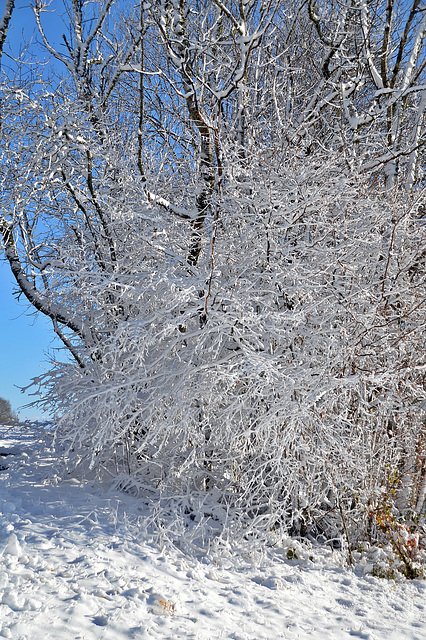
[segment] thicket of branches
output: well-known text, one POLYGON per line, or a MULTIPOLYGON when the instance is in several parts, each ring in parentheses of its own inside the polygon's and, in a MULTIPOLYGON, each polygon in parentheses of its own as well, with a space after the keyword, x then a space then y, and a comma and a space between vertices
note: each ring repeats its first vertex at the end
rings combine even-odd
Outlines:
MULTIPOLYGON (((170 508, 199 522, 201 532, 269 536, 276 530, 332 538, 344 536, 350 544, 383 528, 384 518, 421 525, 426 494, 424 321, 426 236, 423 188, 426 14, 418 2, 321 2, 157 0, 136 5, 108 0, 96 3, 73 0, 64 3, 64 35, 60 46, 44 35, 44 4, 38 0, 33 7, 41 41, 53 63, 41 75, 3 72, 1 131, 1 227, 4 252, 23 296, 50 319, 69 356, 58 360, 42 381, 44 404, 57 414, 58 433, 67 444, 70 464, 108 470, 125 487, 159 504, 163 516, 170 508)), ((0 28, 1 47, 5 38, 14 3, 9 1, 0 28)))

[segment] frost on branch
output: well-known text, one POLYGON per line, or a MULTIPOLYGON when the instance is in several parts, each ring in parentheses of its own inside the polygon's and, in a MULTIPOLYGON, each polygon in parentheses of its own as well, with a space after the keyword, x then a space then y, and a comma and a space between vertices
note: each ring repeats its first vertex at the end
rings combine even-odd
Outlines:
POLYGON ((1 226, 4 251, 20 290, 32 306, 49 316, 72 361, 60 353, 43 383, 43 405, 55 411, 68 467, 110 474, 121 487, 153 502, 161 524, 172 514, 199 535, 278 537, 284 532, 355 544, 359 537, 374 540, 409 527, 423 526, 426 489, 424 353, 425 247, 423 163, 424 111, 426 106, 425 19, 416 9, 396 2, 347 4, 170 0, 130 4, 105 2, 72 2, 63 47, 56 50, 44 29, 44 3, 34 5, 41 42, 60 67, 51 79, 48 65, 28 75, 28 82, 3 76, 1 131, 1 226))
MULTIPOLYGON (((223 195, 216 203, 222 213, 220 225, 211 220, 202 262, 191 273, 183 258, 165 261, 157 248, 128 243, 122 247, 122 265, 133 277, 115 274, 116 304, 129 310, 129 316, 109 332, 86 369, 64 365, 52 374, 50 392, 60 410, 59 428, 68 442, 93 468, 109 467, 129 487, 163 506, 174 496, 183 511, 205 519, 207 528, 268 534, 281 529, 333 539, 342 535, 343 519, 353 541, 375 527, 372 511, 391 495, 402 515, 415 508, 424 474, 424 363, 422 359, 424 275, 419 268, 419 237, 426 233, 418 213, 422 204, 417 197, 394 201, 373 190, 368 181, 347 175, 337 159, 309 162, 304 159, 268 165, 267 181, 259 179, 265 167, 265 159, 252 157, 250 191, 233 177, 239 159, 233 158, 223 195)), ((162 246, 173 246, 182 228, 171 222, 156 230, 162 246)), ((137 238, 138 216, 123 219, 130 237, 137 238)), ((90 295, 105 300, 104 284, 90 295)))

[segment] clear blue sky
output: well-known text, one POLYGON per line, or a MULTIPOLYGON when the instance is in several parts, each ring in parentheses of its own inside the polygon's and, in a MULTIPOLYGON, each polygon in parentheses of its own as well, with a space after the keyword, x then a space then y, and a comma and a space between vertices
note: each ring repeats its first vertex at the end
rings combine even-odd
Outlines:
MULTIPOLYGON (((23 405, 34 400, 34 397, 22 393, 17 387, 27 386, 30 382, 32 377, 37 376, 44 372, 48 365, 45 356, 51 345, 54 334, 49 327, 49 321, 39 314, 30 316, 26 313, 27 305, 17 302, 13 296, 13 277, 6 263, 1 259, 0 267, 0 396, 10 401, 13 409, 17 411, 23 405)), ((21 419, 43 417, 42 413, 37 408, 30 408, 19 411, 21 419)))
MULTIPOLYGON (((21 419, 44 417, 41 411, 36 408, 19 409, 24 405, 35 400, 35 398, 21 392, 17 387, 27 386, 33 377, 41 374, 47 369, 48 363, 45 355, 53 345, 58 345, 57 341, 53 342, 54 334, 47 319, 39 315, 28 315, 28 306, 24 302, 18 303, 13 296, 13 276, 0 253, 0 396, 10 401, 15 412, 19 410, 21 419)), ((1 65, 5 69, 13 64, 7 53, 17 54, 24 41, 30 42, 36 27, 29 0, 17 0, 4 49, 4 58, 1 65)), ((44 21, 49 29, 54 18, 53 14, 46 13, 44 21)), ((0 17, 4 14, 5 0, 0 0, 0 17)), ((55 0, 51 6, 60 6, 62 3, 55 0)), ((49 57, 43 52, 43 58, 49 57)))

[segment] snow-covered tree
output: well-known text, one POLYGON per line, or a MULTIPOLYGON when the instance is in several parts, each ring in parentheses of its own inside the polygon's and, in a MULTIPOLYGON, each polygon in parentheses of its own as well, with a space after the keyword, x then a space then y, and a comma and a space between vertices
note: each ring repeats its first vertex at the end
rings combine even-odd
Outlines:
POLYGON ((317 67, 319 76, 311 99, 303 113, 304 135, 309 134, 310 127, 305 125, 316 120, 322 132, 328 134, 329 144, 339 144, 349 164, 356 163, 364 170, 378 169, 383 172, 388 189, 400 184, 409 190, 417 183, 422 182, 422 164, 424 160, 425 71, 426 63, 425 50, 426 17, 420 1, 384 0, 349 2, 319 2, 308 0, 308 13, 317 38, 322 47, 322 60, 317 67))
POLYGON ((13 423, 16 419, 12 411, 11 405, 9 401, 5 399, 0 397, 0 424, 9 424, 13 423))
POLYGON ((43 27, 43 4, 36 1, 34 11, 42 41, 55 62, 53 81, 42 72, 22 83, 5 77, 1 126, 1 227, 4 251, 22 293, 34 307, 49 317, 72 359, 55 362, 44 380, 44 404, 57 413, 58 428, 73 461, 118 474, 122 485, 152 497, 165 513, 169 504, 203 523, 203 529, 267 535, 282 530, 328 537, 373 535, 378 515, 388 508, 403 516, 422 517, 426 488, 424 353, 425 249, 424 194, 410 167, 420 163, 423 20, 389 3, 387 13, 406 21, 389 28, 370 4, 305 3, 162 0, 134 5, 74 0, 67 4, 69 23, 64 50, 50 44, 43 27), (393 86, 378 88, 375 70, 382 59, 382 84, 393 69, 393 86), (407 157, 403 191, 394 167, 407 157))

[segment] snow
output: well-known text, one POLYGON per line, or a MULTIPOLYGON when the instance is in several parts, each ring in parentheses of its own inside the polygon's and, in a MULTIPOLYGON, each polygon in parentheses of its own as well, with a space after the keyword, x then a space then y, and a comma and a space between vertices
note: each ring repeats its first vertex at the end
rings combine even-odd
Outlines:
POLYGON ((201 551, 191 554, 147 532, 143 517, 143 503, 135 498, 112 491, 97 481, 61 480, 57 474, 57 464, 49 432, 32 428, 0 427, 0 452, 4 468, 0 473, 0 636, 17 640, 117 640, 124 639, 253 640, 308 639, 423 640, 426 636, 426 581, 419 580, 399 582, 383 580, 364 573, 361 569, 348 569, 341 554, 328 548, 308 551, 295 541, 292 554, 283 548, 257 556, 256 549, 217 553, 201 551))

